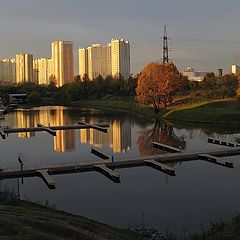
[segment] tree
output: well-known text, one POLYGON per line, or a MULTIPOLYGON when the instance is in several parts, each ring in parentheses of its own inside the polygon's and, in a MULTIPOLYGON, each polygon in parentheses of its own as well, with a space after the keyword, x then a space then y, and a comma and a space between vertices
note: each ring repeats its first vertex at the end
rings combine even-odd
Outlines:
POLYGON ((72 102, 70 101, 76 101, 81 99, 82 94, 83 90, 82 85, 80 82, 74 82, 69 84, 66 90, 66 96, 68 100, 68 101, 72 102))
POLYGON ((77 82, 81 82, 81 77, 82 76, 78 75, 74 77, 74 81, 77 82))
POLYGON ((39 103, 41 100, 41 96, 39 92, 37 91, 33 91, 29 96, 29 102, 32 103, 39 103))
POLYGON ((53 74, 49 77, 49 85, 48 86, 49 88, 54 90, 56 88, 57 84, 56 76, 53 74))
POLYGON ((168 103, 172 101, 173 97, 177 92, 183 88, 183 77, 178 71, 176 67, 173 63, 149 63, 143 70, 138 80, 136 91, 137 95, 137 100, 142 103, 147 104, 151 104, 157 114, 162 104, 166 107, 168 103))

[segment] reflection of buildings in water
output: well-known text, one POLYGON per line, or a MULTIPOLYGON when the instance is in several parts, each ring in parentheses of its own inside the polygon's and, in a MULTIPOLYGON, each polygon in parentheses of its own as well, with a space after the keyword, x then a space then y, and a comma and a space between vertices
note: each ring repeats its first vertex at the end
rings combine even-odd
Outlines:
MULTIPOLYGON (((73 124, 71 120, 65 112, 63 107, 59 106, 57 106, 53 108, 55 109, 42 109, 39 111, 38 118, 35 124, 40 123, 47 126, 49 125, 52 126, 60 126, 73 124)), ((64 130, 66 131, 60 130, 62 131, 56 131, 56 135, 54 138, 54 150, 57 152, 63 152, 70 151, 74 149, 75 149, 75 130, 64 130)))
MULTIPOLYGON (((56 136, 54 138, 54 150, 57 152, 63 152, 70 151, 74 149, 75 149, 75 130, 62 130, 56 132, 56 136)), ((49 112, 50 125, 55 126, 60 126, 73 124, 73 123, 66 113, 65 113, 63 108, 61 107, 57 107, 57 108, 49 112)))
MULTIPOLYGON (((105 133, 91 129, 84 129, 80 130, 80 142, 84 144, 88 143, 97 147, 99 147, 102 145, 106 145, 112 148, 113 152, 116 153, 125 152, 131 148, 131 125, 129 120, 115 120, 111 123, 110 124, 110 128, 108 129, 108 133, 105 133)), ((92 124, 95 122, 91 119, 88 123, 92 124)))
MULTIPOLYGON (((20 111, 16 111, 16 126, 19 128, 26 128, 33 127, 34 125, 34 116, 33 112, 20 111)), ((22 132, 17 134, 19 138, 29 138, 35 136, 35 133, 33 132, 22 132)))
MULTIPOLYGON (((16 111, 14 114, 12 113, 10 118, 7 120, 11 122, 11 125, 20 128, 36 127, 38 123, 40 123, 46 126, 57 126, 68 125, 73 124, 71 120, 65 112, 63 107, 58 106, 53 109, 43 108, 37 111, 16 111)), ((54 140, 54 150, 58 152, 63 152, 73 150, 75 147, 75 130, 67 130, 65 131, 57 131, 54 140)), ((28 138, 36 135, 33 131, 30 133, 18 133, 18 138, 28 138)))

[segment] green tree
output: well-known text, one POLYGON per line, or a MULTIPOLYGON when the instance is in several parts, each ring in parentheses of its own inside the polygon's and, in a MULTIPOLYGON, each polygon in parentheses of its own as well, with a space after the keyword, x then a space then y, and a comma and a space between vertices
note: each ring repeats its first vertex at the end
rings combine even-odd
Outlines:
POLYGON ((69 84, 66 90, 66 94, 67 100, 71 102, 72 101, 76 101, 81 99, 82 97, 83 90, 82 85, 82 84, 78 82, 74 82, 70 84, 69 84))
POLYGON ((31 92, 31 93, 28 98, 29 98, 29 102, 32 103, 39 103, 41 100, 41 96, 39 92, 38 91, 35 91, 31 92))

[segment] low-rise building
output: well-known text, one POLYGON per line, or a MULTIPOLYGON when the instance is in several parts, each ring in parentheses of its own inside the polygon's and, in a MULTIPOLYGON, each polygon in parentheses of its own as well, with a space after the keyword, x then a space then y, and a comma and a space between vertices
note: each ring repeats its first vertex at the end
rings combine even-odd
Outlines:
POLYGON ((196 71, 191 67, 189 67, 185 70, 181 71, 181 74, 186 77, 189 79, 187 80, 194 81, 203 81, 205 76, 206 76, 206 72, 200 71, 196 71))

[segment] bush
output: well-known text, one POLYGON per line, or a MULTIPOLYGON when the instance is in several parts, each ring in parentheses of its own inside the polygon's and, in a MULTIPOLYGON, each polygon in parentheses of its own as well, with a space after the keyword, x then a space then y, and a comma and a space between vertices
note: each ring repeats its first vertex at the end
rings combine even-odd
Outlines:
POLYGON ((39 92, 35 91, 31 92, 31 94, 29 96, 29 102, 32 103, 39 103, 41 100, 41 96, 39 92))

